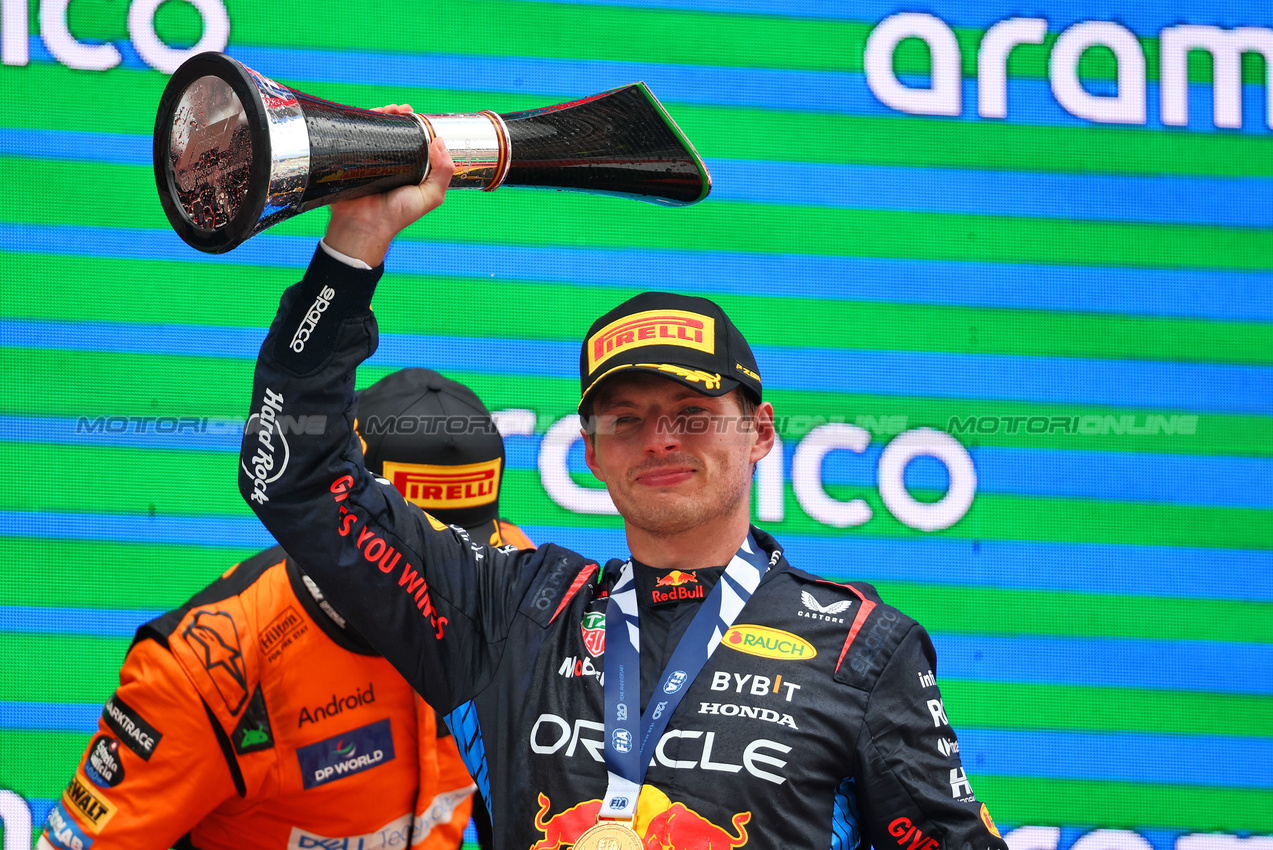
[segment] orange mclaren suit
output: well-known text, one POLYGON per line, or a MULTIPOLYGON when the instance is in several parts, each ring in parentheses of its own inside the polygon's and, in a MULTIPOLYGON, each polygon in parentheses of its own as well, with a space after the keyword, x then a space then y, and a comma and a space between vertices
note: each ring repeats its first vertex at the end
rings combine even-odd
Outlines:
MULTIPOLYGON (((69 850, 189 847, 214 850, 305 848, 448 850, 459 847, 470 815, 474 786, 444 725, 393 668, 354 633, 277 546, 239 564, 182 607, 140 627, 121 670, 119 687, 106 703, 98 729, 67 788, 47 820, 39 845, 69 850)), ((506 542, 533 548, 517 528, 501 522, 506 542)))

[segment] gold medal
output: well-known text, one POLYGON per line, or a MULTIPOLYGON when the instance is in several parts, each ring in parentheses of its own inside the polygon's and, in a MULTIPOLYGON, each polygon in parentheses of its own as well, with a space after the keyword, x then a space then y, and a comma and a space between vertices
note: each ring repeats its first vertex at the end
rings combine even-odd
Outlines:
POLYGON ((642 850, 642 842, 640 837, 632 828, 629 821, 602 821, 585 831, 573 845, 573 850, 642 850))

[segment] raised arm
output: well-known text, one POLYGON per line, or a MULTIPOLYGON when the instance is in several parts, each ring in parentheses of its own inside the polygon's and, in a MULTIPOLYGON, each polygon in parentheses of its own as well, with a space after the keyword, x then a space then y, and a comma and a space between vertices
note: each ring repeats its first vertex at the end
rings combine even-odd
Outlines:
MULTIPOLYGON (((301 282, 287 289, 257 361, 249 422, 241 448, 240 491, 264 524, 353 625, 438 709, 445 711, 469 697, 489 673, 533 577, 536 554, 494 550, 432 519, 364 467, 361 445, 353 426, 356 411, 355 370, 376 349, 377 329, 369 304, 384 267, 379 264, 393 237, 404 227, 441 203, 451 171, 450 157, 439 142, 431 150, 433 169, 425 184, 334 205, 328 245, 345 256, 339 257, 320 246, 301 282), (351 258, 375 267, 363 269, 349 262, 351 258)), ((421 294, 421 307, 427 310, 428 292, 421 294)))

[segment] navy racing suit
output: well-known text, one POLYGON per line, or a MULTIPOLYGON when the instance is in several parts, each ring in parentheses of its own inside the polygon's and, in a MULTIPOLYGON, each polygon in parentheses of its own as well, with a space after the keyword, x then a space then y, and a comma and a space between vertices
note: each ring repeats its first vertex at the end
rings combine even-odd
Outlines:
MULTIPOLYGON (((355 368, 376 350, 378 326, 368 307, 383 268, 358 271, 318 250, 302 281, 286 291, 257 363, 249 427, 242 446, 240 490, 269 530, 367 639, 447 719, 471 773, 489 804, 497 849, 545 850, 568 847, 595 819, 608 783, 603 754, 606 603, 623 561, 604 565, 550 543, 533 550, 491 547, 409 505, 390 484, 365 470, 356 433, 355 368), (300 353, 287 344, 319 296, 330 302, 300 353), (322 417, 326 427, 282 428, 300 417, 322 417)), ((645 775, 634 825, 647 848, 856 848, 871 844, 878 850, 1007 850, 985 806, 973 795, 935 680, 935 652, 922 626, 883 602, 868 584, 830 582, 790 565, 773 537, 752 528, 770 563, 758 587, 673 713, 645 775)), ((723 565, 704 564, 700 571, 662 571, 636 564, 641 635, 641 709, 696 607, 720 576, 723 565)))

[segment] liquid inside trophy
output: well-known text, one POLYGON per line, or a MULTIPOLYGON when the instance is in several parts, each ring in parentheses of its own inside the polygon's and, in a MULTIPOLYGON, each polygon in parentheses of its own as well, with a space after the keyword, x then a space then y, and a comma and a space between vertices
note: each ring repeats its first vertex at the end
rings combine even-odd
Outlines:
POLYGON ((644 83, 636 83, 576 101, 523 112, 389 115, 323 101, 271 81, 224 54, 206 53, 188 59, 171 77, 160 101, 154 138, 154 170, 161 203, 172 227, 189 245, 207 253, 223 253, 276 223, 316 207, 422 181, 428 170, 428 146, 434 136, 443 136, 457 167, 449 187, 491 190, 504 186, 521 186, 621 196, 678 207, 702 200, 710 192, 710 176, 694 148, 644 83))

